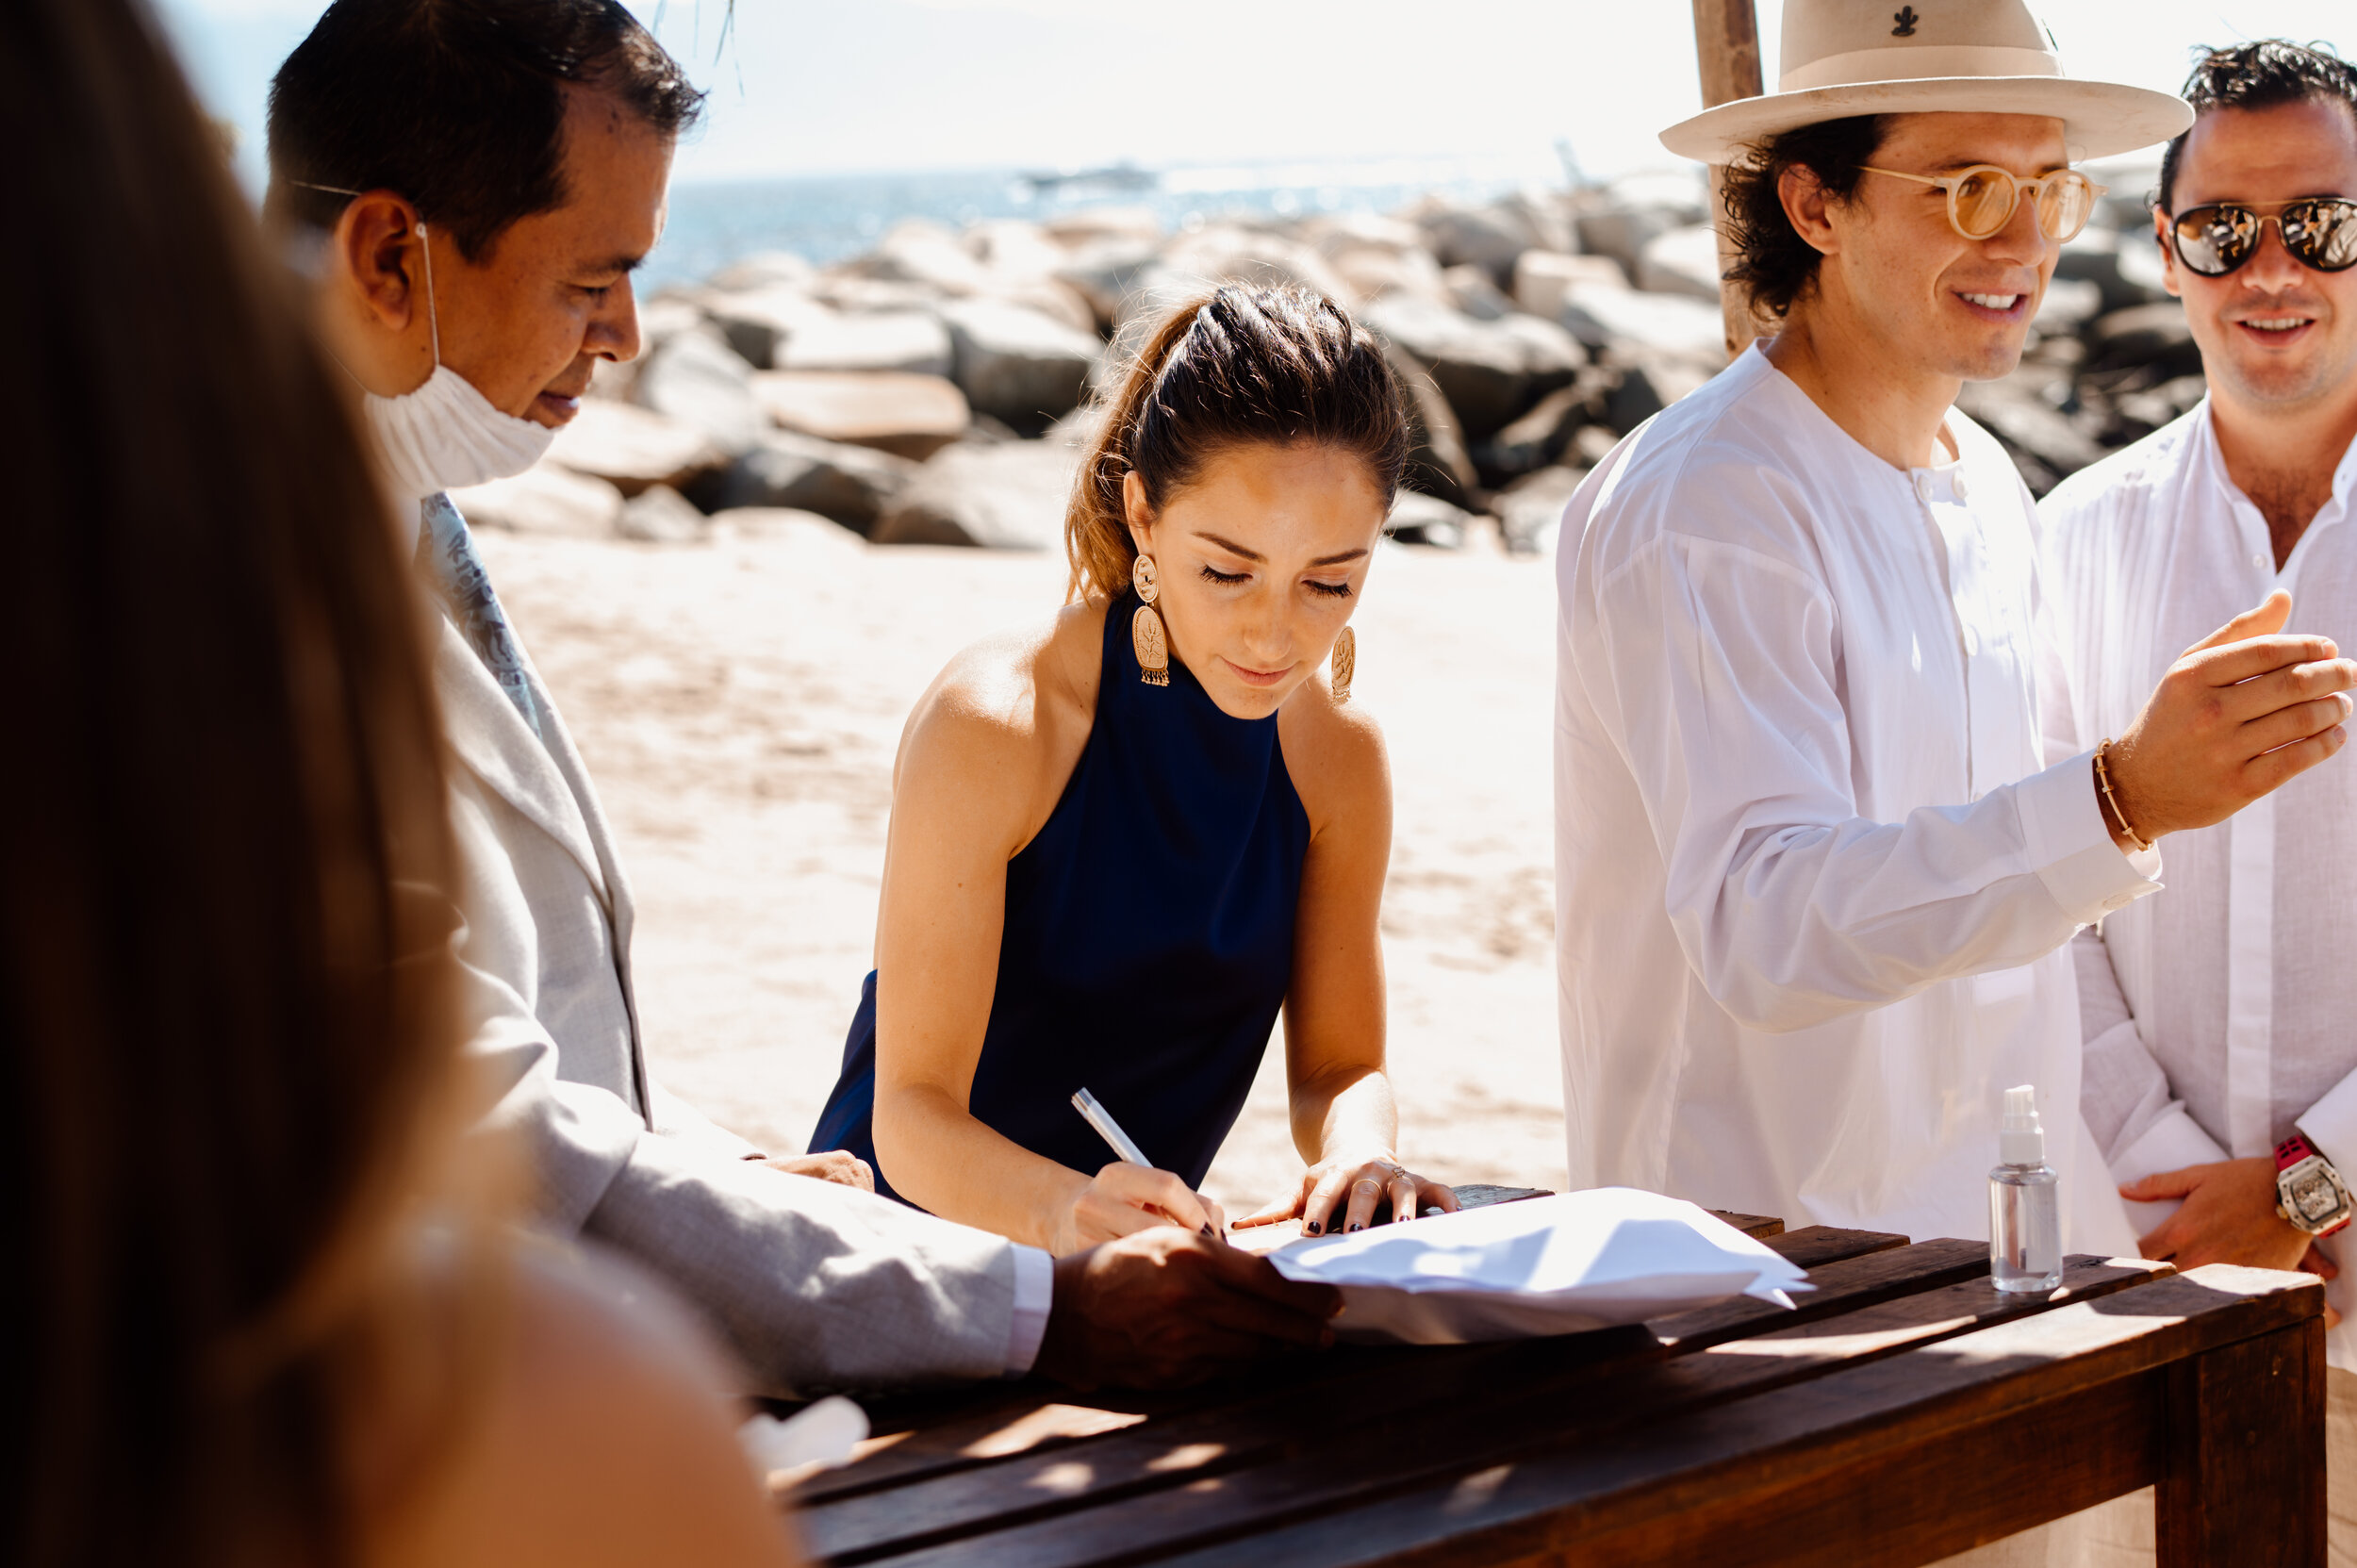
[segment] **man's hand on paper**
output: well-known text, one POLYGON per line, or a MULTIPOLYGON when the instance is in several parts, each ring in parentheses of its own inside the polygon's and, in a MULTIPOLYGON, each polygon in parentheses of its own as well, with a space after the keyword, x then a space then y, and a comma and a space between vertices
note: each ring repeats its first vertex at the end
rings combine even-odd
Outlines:
POLYGON ((1327 1160, 1306 1169, 1296 1192, 1234 1222, 1238 1229, 1269 1225, 1300 1217, 1304 1235, 1356 1231, 1372 1223, 1378 1208, 1388 1199, 1393 1222, 1414 1218, 1428 1205, 1454 1212, 1459 1205, 1451 1187, 1420 1178, 1401 1165, 1387 1149, 1327 1160))
MULTIPOLYGON (((2120 1196, 2131 1202, 2184 1201, 2174 1215, 2138 1242, 2144 1257, 2173 1262, 2182 1270, 2212 1263, 2309 1272, 2330 1281, 2339 1271, 2313 1244, 2313 1238, 2280 1217, 2274 1160, 2262 1155, 2153 1174, 2119 1188, 2120 1196)), ((2338 1325, 2339 1313, 2327 1306, 2327 1328, 2338 1325)))
MULTIPOLYGON (((2357 664, 2342 658, 2329 636, 2282 635, 2292 606, 2289 593, 2278 588, 2263 602, 2194 646, 2169 668, 2130 728, 2113 743, 2104 758, 2118 812, 2143 839, 2216 823, 2333 754, 2345 744, 2357 664)), ((2104 816, 2122 850, 2131 848, 2112 809, 2104 816)))
POLYGON ((872 1170, 864 1160, 846 1150, 830 1150, 814 1153, 766 1158, 761 1162, 768 1167, 785 1174, 808 1178, 856 1188, 872 1193, 875 1189, 872 1170))
POLYGON ((1159 1224, 1090 1249, 1057 1258, 1051 1308, 1035 1370, 1080 1389, 1109 1384, 1147 1388, 1182 1386, 1290 1349, 1324 1348, 1334 1341, 1327 1320, 1342 1310, 1341 1293, 1330 1286, 1288 1280, 1261 1258, 1174 1225, 1159 1224))

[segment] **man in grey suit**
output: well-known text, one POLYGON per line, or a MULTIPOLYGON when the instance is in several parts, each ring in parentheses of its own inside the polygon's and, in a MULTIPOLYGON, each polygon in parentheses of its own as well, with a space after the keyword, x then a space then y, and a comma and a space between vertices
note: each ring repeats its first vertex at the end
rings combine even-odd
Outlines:
POLYGON ((777 1162, 672 1099, 649 1080, 631 982, 631 891, 589 775, 505 616, 446 489, 521 471, 575 412, 599 360, 629 360, 639 345, 629 274, 659 237, 674 141, 701 98, 617 0, 337 0, 280 70, 271 93, 269 210, 286 231, 307 235, 327 341, 359 385, 404 522, 418 520, 420 574, 442 610, 435 670, 455 759, 453 817, 468 863, 462 904, 475 1051, 501 1091, 494 1122, 515 1130, 534 1158, 541 1224, 620 1248, 671 1281, 726 1334, 762 1392, 788 1395, 1040 1372, 1079 1383, 1181 1381, 1289 1347, 1329 1343, 1334 1293, 1284 1280, 1264 1261, 1168 1225, 1063 1260, 923 1214, 858 1190, 865 1171, 801 1156, 777 1162))

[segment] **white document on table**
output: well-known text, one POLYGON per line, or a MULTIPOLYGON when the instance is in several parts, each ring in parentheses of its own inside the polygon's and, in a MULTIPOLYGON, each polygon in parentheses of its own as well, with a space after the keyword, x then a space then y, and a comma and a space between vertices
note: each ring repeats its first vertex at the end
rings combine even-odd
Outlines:
POLYGON ((1361 1343, 1454 1344, 1554 1335, 1632 1323, 1742 1296, 1791 1309, 1790 1292, 1810 1290, 1802 1268, 1691 1203, 1633 1189, 1606 1188, 1494 1205, 1295 1243, 1269 1254, 1270 1262, 1288 1278, 1334 1285, 1342 1291, 1345 1309, 1333 1324, 1339 1337, 1361 1343))

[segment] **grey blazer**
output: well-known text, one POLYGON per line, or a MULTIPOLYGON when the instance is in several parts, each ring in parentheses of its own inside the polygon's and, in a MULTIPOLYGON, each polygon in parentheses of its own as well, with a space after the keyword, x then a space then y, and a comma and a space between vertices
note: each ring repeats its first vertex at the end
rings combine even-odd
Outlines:
POLYGON ((538 673, 525 660, 544 734, 536 736, 447 616, 440 619, 435 673, 453 759, 452 814, 464 865, 459 900, 468 926, 461 939, 472 1056, 483 1065, 496 1104, 489 1120, 520 1138, 536 1175, 536 1221, 560 1235, 585 1235, 635 1257, 697 1304, 740 1357, 756 1391, 783 1396, 1003 1375, 1013 1329, 1015 1263, 1009 1242, 863 1193, 749 1164, 753 1147, 719 1130, 650 1081, 631 983, 632 894, 593 785, 538 673))

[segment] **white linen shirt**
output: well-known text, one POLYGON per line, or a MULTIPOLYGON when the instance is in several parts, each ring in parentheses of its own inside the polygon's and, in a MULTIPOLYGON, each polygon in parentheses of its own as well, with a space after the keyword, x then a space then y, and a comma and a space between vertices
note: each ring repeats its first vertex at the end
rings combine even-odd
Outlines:
POLYGON ((2123 856, 2102 822, 2086 755, 2041 771, 2037 737, 2034 507, 2003 449, 1959 413, 1947 418, 1957 462, 1902 472, 1864 450, 1756 350, 1625 439, 1570 503, 1562 536, 1556 762, 1560 1023, 1572 1181, 1627 1184, 1786 1220, 1898 1231, 1915 1238, 1986 1236, 2003 1090, 2034 1083, 2062 1189, 2066 1246, 2116 1251, 2131 1241, 2121 1207, 2080 1126, 2078 1008, 2067 944, 2076 928, 2155 888, 2158 855, 2123 856))
MULTIPOLYGON (((2077 943, 2085 1039, 2084 1113, 2116 1179, 2122 1182, 2191 1164, 2266 1154, 2297 1125, 2340 1170, 2357 1176, 2357 771, 2344 759, 2314 768, 2220 824, 2170 836, 2167 893, 2118 913, 2077 943)), ((2333 636, 2345 651, 2357 649, 2357 532, 2348 521, 2357 449, 2341 455, 2332 494, 2278 573, 2266 520, 2226 473, 2206 401, 2180 420, 2070 478, 2043 503, 2050 626, 2045 712, 2050 754, 2088 745, 2124 731, 2159 678, 2185 650, 2282 586, 2294 596, 2290 629, 2333 636)), ((2331 1363, 2357 1370, 2357 1280, 2346 1275, 2327 1287, 2345 1324, 2327 1337, 2331 1363)), ((2148 1230, 2173 1206, 2135 1205, 2148 1230)), ((2349 1257, 2343 1235, 2319 1244, 2336 1262, 2349 1257)))

